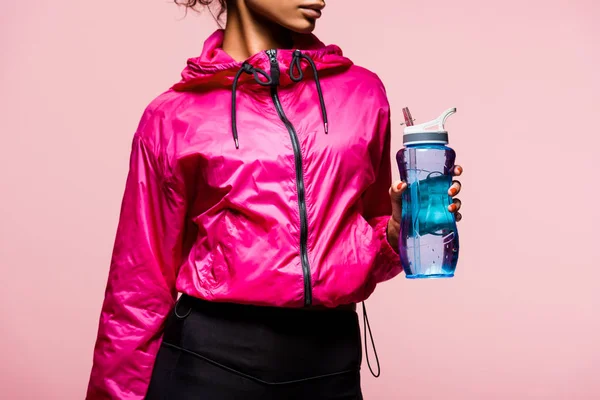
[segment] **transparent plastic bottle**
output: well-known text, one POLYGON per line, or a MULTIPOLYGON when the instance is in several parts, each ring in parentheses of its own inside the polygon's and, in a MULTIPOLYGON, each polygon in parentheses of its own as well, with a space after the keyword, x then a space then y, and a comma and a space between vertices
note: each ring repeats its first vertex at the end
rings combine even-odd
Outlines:
POLYGON ((407 108, 405 109, 406 127, 404 131, 404 147, 396 155, 401 178, 409 186, 403 194, 403 203, 399 249, 402 262, 407 278, 411 279, 424 278, 446 278, 454 276, 459 254, 459 239, 455 217, 448 209, 452 199, 448 192, 452 183, 456 155, 454 150, 448 146, 448 133, 444 128, 445 120, 456 111, 456 107, 447 110, 435 120, 414 126, 407 108))

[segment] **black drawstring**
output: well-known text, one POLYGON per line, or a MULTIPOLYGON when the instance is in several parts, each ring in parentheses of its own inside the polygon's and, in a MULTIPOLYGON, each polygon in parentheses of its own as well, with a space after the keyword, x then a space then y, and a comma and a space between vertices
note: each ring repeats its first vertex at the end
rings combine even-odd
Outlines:
POLYGON ((363 300, 362 304, 363 312, 363 324, 365 352, 367 362, 369 369, 371 373, 375 378, 379 377, 381 372, 380 365, 377 353, 375 346, 374 340, 370 325, 367 314, 365 302, 363 300), (367 329, 368 331, 371 343, 375 357, 377 368, 377 373, 374 372, 371 366, 370 361, 368 350, 367 339, 367 329))
MULTIPOLYGON (((231 107, 232 131, 233 137, 236 149, 239 149, 239 144, 237 127, 236 100, 236 93, 239 79, 242 73, 253 74, 256 82, 262 86, 271 86, 279 84, 279 79, 273 79, 266 71, 254 67, 245 61, 233 80, 232 95, 232 109, 231 107), (260 79, 261 74, 266 80, 260 79)), ((319 98, 325 133, 328 134, 328 122, 325 104, 319 79, 317 67, 312 59, 308 55, 304 54, 299 50, 294 50, 289 73, 293 82, 300 82, 303 78, 303 73, 301 67, 301 59, 307 60, 313 69, 315 81, 319 98), (298 69, 298 76, 294 76, 294 68, 298 69)))
POLYGON ((314 62, 310 56, 304 54, 299 50, 294 50, 293 56, 289 71, 290 77, 294 82, 300 82, 303 78, 303 72, 301 68, 301 59, 304 59, 308 61, 312 68, 315 82, 319 98, 325 133, 326 135, 328 132, 328 120, 323 96, 319 78, 317 68, 314 62), (294 74, 294 68, 298 70, 298 75, 297 78, 294 74))
POLYGON ((232 116, 232 131, 236 149, 239 149, 239 144, 237 128, 236 101, 236 94, 238 82, 240 77, 242 73, 253 74, 256 82, 263 86, 270 86, 273 82, 271 78, 264 70, 254 67, 245 61, 242 66, 236 75, 233 82, 232 93, 232 106, 231 110, 232 116), (264 81, 260 79, 259 75, 265 76, 266 80, 264 81))
POLYGON ((248 64, 244 63, 241 69, 237 73, 235 77, 233 82, 232 93, 232 106, 231 110, 232 124, 232 132, 236 149, 239 149, 239 145, 237 129, 236 118, 236 96, 237 86, 239 78, 243 72, 250 73, 246 67, 248 64))

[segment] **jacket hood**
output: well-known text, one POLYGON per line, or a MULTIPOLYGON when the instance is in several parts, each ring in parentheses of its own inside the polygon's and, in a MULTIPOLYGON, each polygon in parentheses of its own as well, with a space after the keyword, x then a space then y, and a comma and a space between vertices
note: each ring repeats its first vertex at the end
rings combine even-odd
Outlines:
MULTIPOLYGON (((191 90, 209 82, 213 85, 226 86, 232 86, 236 75, 245 63, 268 72, 270 63, 268 55, 263 51, 255 54, 244 61, 236 61, 222 49, 224 30, 218 28, 205 42, 201 55, 197 57, 188 59, 187 64, 181 75, 181 80, 173 86, 173 90, 182 91, 191 90)), ((305 55, 309 56, 314 62, 319 74, 323 76, 336 69, 346 68, 352 65, 352 61, 343 56, 342 50, 337 45, 325 45, 314 34, 303 34, 294 36, 294 49, 277 49, 277 57, 281 68, 280 85, 285 86, 293 83, 289 75, 289 70, 293 60, 294 51, 299 50, 305 55)), ((254 81, 254 77, 244 74, 239 79, 239 84, 250 81, 254 81)), ((302 72, 310 71, 310 65, 302 63, 302 72)))

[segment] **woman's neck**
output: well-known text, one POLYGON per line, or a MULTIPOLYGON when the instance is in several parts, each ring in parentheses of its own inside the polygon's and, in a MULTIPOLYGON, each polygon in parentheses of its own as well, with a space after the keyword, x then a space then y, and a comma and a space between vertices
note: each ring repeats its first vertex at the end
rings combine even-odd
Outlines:
POLYGON ((261 51, 274 48, 291 48, 292 42, 292 36, 290 31, 259 16, 254 13, 246 7, 243 1, 231 1, 228 9, 226 25, 223 44, 223 50, 237 61, 242 61, 261 51))

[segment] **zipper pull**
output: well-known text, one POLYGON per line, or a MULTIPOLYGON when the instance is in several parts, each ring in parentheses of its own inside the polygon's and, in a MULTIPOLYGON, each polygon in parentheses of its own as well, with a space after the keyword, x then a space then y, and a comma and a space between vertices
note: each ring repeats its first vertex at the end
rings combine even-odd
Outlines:
POLYGON ((268 56, 271 63, 276 63, 277 61, 276 57, 277 55, 277 49, 270 49, 265 51, 268 56))
POLYGON ((278 86, 280 82, 280 71, 279 64, 277 58, 277 49, 270 49, 265 51, 268 56, 270 61, 270 68, 271 82, 272 80, 271 86, 278 86))

